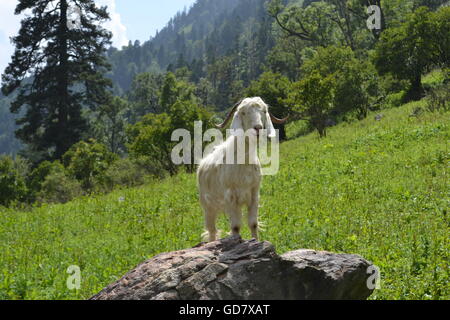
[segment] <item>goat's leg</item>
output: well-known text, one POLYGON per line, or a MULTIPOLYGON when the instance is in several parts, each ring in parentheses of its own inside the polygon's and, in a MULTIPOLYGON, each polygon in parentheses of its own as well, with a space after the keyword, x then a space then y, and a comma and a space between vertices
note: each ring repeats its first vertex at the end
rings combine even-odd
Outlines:
POLYGON ((205 225, 207 231, 208 241, 212 242, 217 240, 217 233, 216 224, 217 216, 217 212, 209 209, 204 209, 205 225))
POLYGON ((240 233, 242 225, 241 218, 242 220, 242 213, 241 209, 237 206, 233 205, 234 206, 227 206, 226 211, 227 214, 230 218, 232 235, 235 236, 240 236, 240 233))
POLYGON ((248 225, 252 235, 252 238, 258 240, 258 221, 259 199, 259 189, 256 189, 252 191, 252 198, 250 204, 248 208, 248 225))

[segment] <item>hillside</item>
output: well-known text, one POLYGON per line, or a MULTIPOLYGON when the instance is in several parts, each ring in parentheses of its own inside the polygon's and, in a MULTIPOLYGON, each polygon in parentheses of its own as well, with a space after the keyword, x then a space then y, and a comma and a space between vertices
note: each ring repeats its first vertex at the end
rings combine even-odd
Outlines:
MULTIPOLYGON (((381 121, 374 120, 375 113, 360 122, 343 123, 330 129, 328 137, 320 140, 315 133, 288 141, 281 146, 281 169, 278 175, 264 178, 261 195, 261 218, 266 226, 260 237, 275 244, 279 253, 302 247, 323 250, 361 254, 381 269, 381 288, 371 297, 377 299, 450 299, 450 277, 448 267, 450 247, 449 233, 450 221, 448 216, 450 113, 423 113, 418 116, 410 116, 417 107, 423 107, 423 102, 414 102, 395 109, 384 110, 381 121)), ((158 253, 194 246, 199 242, 203 224, 194 175, 180 174, 163 181, 157 181, 140 188, 118 190, 106 196, 85 197, 63 205, 47 205, 25 212, 2 209, 0 213, 0 299, 85 299, 115 280, 138 263, 158 253), (66 288, 67 268, 71 265, 78 265, 82 272, 81 291, 70 291, 66 288)), ((288 129, 289 136, 294 137, 302 127, 302 123, 292 123, 288 129)), ((221 217, 220 228, 228 231, 226 219, 221 217)), ((244 237, 250 236, 246 227, 244 237)))
MULTIPOLYGON (((265 5, 266 0, 198 0, 188 11, 180 12, 173 17, 162 30, 142 44, 138 41, 121 48, 110 47, 107 54, 112 70, 106 75, 113 80, 114 94, 121 95, 127 93, 135 76, 144 72, 151 72, 159 74, 182 67, 189 67, 193 72, 190 80, 197 82, 208 74, 208 65, 214 63, 224 56, 230 57, 239 56, 239 63, 233 62, 223 68, 234 68, 241 73, 232 77, 239 78, 246 85, 261 74, 263 58, 274 44, 271 34, 272 21, 268 17, 265 5)), ((15 124, 15 116, 9 112, 10 102, 0 94, 0 154, 15 154, 21 146, 14 136, 15 124)), ((217 109, 222 110, 228 107, 228 96, 223 99, 216 99, 217 109)), ((222 83, 219 79, 216 87, 229 87, 230 83, 222 83)), ((217 64, 224 64, 220 60, 217 64)))
POLYGON ((16 130, 16 126, 15 121, 16 116, 9 111, 10 103, 8 99, 0 95, 0 154, 15 154, 19 150, 21 145, 19 141, 16 139, 14 131, 16 130))
MULTIPOLYGON (((150 39, 142 44, 138 41, 120 49, 111 48, 108 53, 109 59, 113 67, 110 77, 113 79, 117 93, 122 93, 128 90, 134 77, 138 74, 144 72, 165 72, 167 68, 172 69, 188 66, 196 72, 195 78, 199 79, 205 76, 207 71, 204 66, 212 63, 221 56, 233 54, 243 54, 242 60, 251 58, 246 51, 258 49, 257 55, 263 57, 274 44, 270 34, 271 22, 267 14, 265 6, 266 0, 199 0, 186 12, 180 12, 168 22, 167 26, 150 39)), ((249 75, 249 80, 254 79, 261 73, 261 66, 255 66, 253 73, 249 75)))

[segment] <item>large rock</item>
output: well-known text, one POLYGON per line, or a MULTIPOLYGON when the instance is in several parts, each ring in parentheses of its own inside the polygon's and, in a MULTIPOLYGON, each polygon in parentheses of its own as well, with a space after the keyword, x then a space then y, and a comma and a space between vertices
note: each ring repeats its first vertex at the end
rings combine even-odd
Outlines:
POLYGON ((372 292, 367 285, 369 262, 357 255, 339 254, 309 250, 292 251, 280 256, 276 254, 274 246, 268 242, 244 241, 236 236, 185 250, 161 254, 141 264, 123 277, 90 299, 97 300, 198 300, 222 299, 233 300, 279 300, 284 299, 293 300, 316 299, 367 299, 372 292))

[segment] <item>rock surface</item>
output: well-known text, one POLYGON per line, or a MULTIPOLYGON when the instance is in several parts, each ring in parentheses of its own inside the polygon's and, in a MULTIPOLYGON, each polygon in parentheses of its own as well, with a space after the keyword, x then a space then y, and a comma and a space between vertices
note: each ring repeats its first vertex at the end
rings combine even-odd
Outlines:
POLYGON ((93 297, 92 300, 234 300, 287 300, 324 299, 349 299, 360 300, 368 298, 372 292, 367 286, 368 269, 371 264, 360 256, 347 254, 337 254, 307 250, 292 251, 280 256, 276 254, 274 246, 268 242, 245 241, 237 237, 231 237, 222 240, 175 252, 161 254, 141 264, 116 282, 112 284, 93 297))

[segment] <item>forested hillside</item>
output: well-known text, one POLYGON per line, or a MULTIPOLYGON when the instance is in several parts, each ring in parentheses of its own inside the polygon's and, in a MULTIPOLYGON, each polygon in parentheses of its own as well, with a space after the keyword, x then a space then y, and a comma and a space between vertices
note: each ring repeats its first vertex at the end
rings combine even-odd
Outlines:
MULTIPOLYGON (((266 0, 199 0, 188 11, 181 12, 169 21, 166 27, 156 34, 154 38, 142 44, 137 41, 119 50, 113 47, 109 50, 108 55, 113 66, 111 74, 118 91, 123 93, 128 90, 134 77, 138 74, 144 72, 164 73, 166 70, 171 71, 187 66, 191 72, 190 81, 199 82, 203 77, 213 78, 216 86, 229 87, 232 83, 220 83, 227 81, 242 81, 243 86, 248 85, 249 81, 254 79, 261 73, 265 56, 275 43, 271 33, 272 21, 267 12, 265 5, 266 0), (222 73, 232 73, 232 79, 221 79, 222 73)), ((223 109, 228 101, 222 101, 218 100, 219 108, 223 109)))
POLYGON ((16 126, 15 121, 15 117, 10 111, 10 104, 9 100, 0 95, 0 154, 15 154, 19 150, 21 146, 20 142, 16 139, 15 134, 16 126))
MULTIPOLYGON (((271 22, 264 5, 266 0, 199 0, 187 11, 180 12, 168 22, 166 27, 159 31, 153 38, 141 44, 138 40, 122 48, 111 47, 106 53, 113 69, 107 74, 113 81, 115 94, 122 95, 129 91, 133 80, 138 74, 145 72, 160 74, 184 67, 188 68, 191 72, 189 79, 197 83, 215 68, 218 75, 211 75, 214 79, 214 85, 217 89, 224 90, 212 103, 217 103, 217 109, 227 108, 231 102, 228 96, 231 94, 235 100, 240 92, 232 92, 233 80, 243 80, 233 84, 240 90, 261 73, 264 56, 274 43, 270 33, 271 27, 271 22), (226 77, 225 73, 232 73, 232 79, 226 77), (210 70, 207 65, 212 65, 210 70)), ((1 105, 0 132, 0 154, 15 154, 21 146, 13 137, 15 129, 14 118, 9 111, 9 101, 0 96, 1 105)))
MULTIPOLYGON (((198 0, 192 7, 179 13, 168 22, 166 27, 143 43, 130 41, 129 45, 121 48, 110 47, 106 53, 111 66, 107 76, 113 80, 114 95, 125 96, 134 104, 136 97, 136 87, 132 86, 134 79, 145 73, 151 74, 154 90, 159 91, 162 84, 161 76, 168 71, 178 73, 178 77, 196 85, 195 93, 202 104, 216 111, 223 111, 242 97, 247 87, 265 71, 270 71, 286 76, 289 80, 294 81, 302 77, 300 67, 318 46, 341 45, 350 47, 360 59, 367 60, 368 50, 373 49, 381 31, 369 31, 366 26, 367 15, 365 11, 368 5, 381 3, 374 0, 353 0, 345 2, 334 0, 319 1, 311 0, 286 0, 278 1, 256 0, 198 0), (287 6, 285 10, 281 10, 282 6, 287 6)), ((409 0, 405 1, 393 0, 383 4, 383 18, 382 25, 384 29, 395 26, 405 20, 406 16, 422 5, 434 10, 445 4, 446 0, 409 0)), ((14 117, 8 114, 9 101, 1 101, 3 115, 0 123, 0 154, 16 153, 20 145, 15 139, 10 139, 14 134, 14 117)), ((128 120, 134 122, 141 114, 156 110, 151 102, 160 98, 147 96, 149 107, 144 110, 137 111, 138 116, 128 114, 128 120)))

